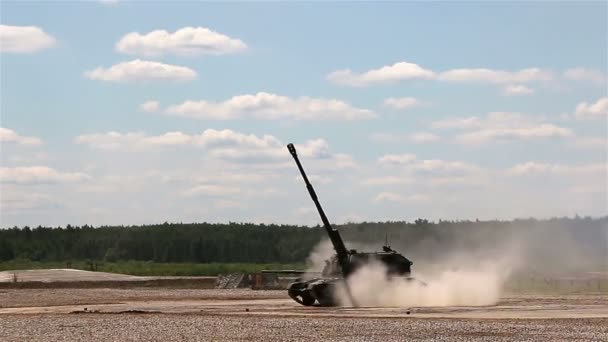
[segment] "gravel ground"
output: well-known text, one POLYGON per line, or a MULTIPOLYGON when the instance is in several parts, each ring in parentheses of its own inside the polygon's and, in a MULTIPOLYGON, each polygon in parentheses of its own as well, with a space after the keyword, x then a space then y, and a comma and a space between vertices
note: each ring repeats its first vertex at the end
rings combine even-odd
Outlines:
POLYGON ((10 289, 0 290, 0 308, 42 306, 50 306, 84 304, 106 304, 133 301, 152 300, 156 301, 167 300, 189 300, 212 299, 224 300, 247 299, 265 299, 286 298, 285 290, 252 291, 248 289, 237 289, 233 290, 227 289, 214 290, 204 289, 161 289, 139 288, 119 289, 101 288, 99 289, 10 289))
POLYGON ((286 298, 285 291, 151 289, 0 289, 0 341, 78 341, 83 340, 106 341, 291 341, 312 340, 335 341, 403 341, 407 340, 460 341, 608 341, 608 297, 604 294, 587 294, 563 296, 551 295, 514 295, 505 297, 496 306, 472 308, 461 307, 445 308, 413 308, 410 316, 409 309, 372 308, 346 309, 299 306, 286 298), (119 305, 117 309, 109 307, 102 303, 119 305), (522 319, 531 314, 536 315, 536 319, 522 319), (83 304, 88 304, 88 311, 84 312, 83 304), (591 310, 600 316, 589 316, 591 310), (140 313, 141 308, 152 313, 140 313), (440 318, 433 314, 447 315, 440 318), (57 314, 58 310, 63 310, 64 314, 57 314), (475 314, 479 316, 457 317, 475 314), (27 313, 16 311, 31 310, 27 313))
POLYGON ((80 314, 76 315, 4 315, 0 317, 0 341, 73 341, 80 340, 103 341, 289 341, 313 340, 334 341, 402 341, 406 340, 439 341, 608 341, 608 319, 495 320, 407 319, 334 318, 330 319, 269 317, 265 318, 240 316, 236 317, 197 315, 141 314, 80 314))

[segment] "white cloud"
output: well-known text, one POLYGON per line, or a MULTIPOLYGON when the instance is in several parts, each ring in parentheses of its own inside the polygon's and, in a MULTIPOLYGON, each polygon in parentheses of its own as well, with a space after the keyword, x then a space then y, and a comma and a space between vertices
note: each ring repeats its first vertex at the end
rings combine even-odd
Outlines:
POLYGON ((412 97, 394 98, 391 97, 384 100, 384 106, 395 109, 402 110, 414 107, 420 105, 420 102, 416 99, 412 97))
POLYGON ((387 154, 389 155, 384 155, 379 158, 378 161, 380 164, 391 165, 399 165, 408 164, 416 160, 416 156, 413 154, 387 154))
POLYGON ((476 188, 489 185, 488 179, 486 174, 477 172, 465 175, 453 176, 442 176, 434 177, 424 180, 431 186, 444 188, 447 187, 474 188, 476 188))
POLYGON ((223 199, 221 199, 214 202, 214 208, 221 209, 242 209, 246 208, 246 205, 245 205, 239 201, 235 200, 223 199))
MULTIPOLYGON (((375 201, 385 201, 404 202, 416 199, 401 196, 402 191, 424 194, 440 202, 444 198, 441 192, 448 188, 461 190, 470 189, 479 189, 491 183, 490 180, 493 173, 491 169, 486 169, 474 164, 462 161, 453 161, 437 159, 415 159, 406 163, 398 164, 398 167, 388 169, 382 168, 383 175, 375 175, 361 179, 360 184, 367 187, 376 188, 383 188, 387 191, 378 195, 375 201)), ((374 167, 374 171, 379 169, 374 167)))
POLYGON ((25 211, 35 211, 54 210, 62 208, 64 206, 57 200, 56 196, 52 196, 48 194, 32 192, 3 192, 0 198, 0 207, 3 213, 25 211))
POLYGON ((122 62, 114 65, 108 68, 99 67, 93 70, 84 72, 85 77, 94 80, 117 82, 143 81, 160 80, 168 80, 183 81, 192 80, 197 77, 197 73, 193 70, 186 67, 161 63, 152 61, 145 61, 137 59, 127 62, 122 62))
POLYGON ((84 193, 96 193, 101 194, 106 193, 125 194, 129 193, 136 194, 144 192, 149 184, 154 184, 154 188, 157 188, 163 181, 164 173, 152 170, 145 170, 140 171, 135 174, 129 174, 125 173, 128 168, 124 168, 121 173, 104 174, 85 184, 80 185, 76 190, 77 192, 84 193))
POLYGON ((369 110, 354 107, 340 100, 319 98, 304 97, 292 98, 264 92, 259 92, 253 95, 239 95, 222 102, 200 101, 186 101, 180 104, 170 106, 166 109, 166 113, 173 115, 205 119, 227 120, 236 119, 249 116, 254 118, 271 120, 280 119, 303 120, 347 120, 370 119, 376 117, 375 113, 369 110))
MULTIPOLYGON (((114 132, 80 135, 75 138, 75 143, 87 145, 92 148, 107 150, 121 150, 125 151, 144 150, 172 147, 199 147, 207 150, 210 156, 229 161, 253 163, 278 161, 287 162, 285 144, 275 137, 270 135, 257 136, 252 134, 244 134, 227 129, 221 130, 208 129, 199 134, 192 135, 176 131, 154 136, 150 136, 140 132, 130 132, 124 133, 114 132)), ((322 139, 314 139, 298 145, 297 149, 299 155, 326 161, 336 169, 353 168, 357 165, 352 158, 345 154, 330 154, 327 142, 322 139)))
POLYGON ((415 170, 437 173, 468 173, 477 172, 481 170, 478 166, 469 163, 458 161, 448 161, 436 159, 431 159, 427 160, 422 160, 418 161, 411 166, 415 170))
POLYGON ((373 202, 393 202, 402 203, 421 202, 425 202, 430 199, 428 195, 417 194, 406 196, 391 192, 382 192, 378 194, 373 198, 373 202))
POLYGON ((363 86, 380 83, 387 83, 405 80, 422 79, 431 79, 435 77, 435 72, 425 69, 416 64, 403 61, 392 65, 366 71, 362 73, 356 73, 348 69, 335 71, 327 75, 327 79, 332 82, 338 84, 350 86, 363 86))
MULTIPOLYGON (((272 135, 265 135, 261 137, 253 135, 247 135, 229 130, 225 130, 219 131, 208 129, 200 136, 200 144, 209 151, 212 156, 229 161, 251 163, 262 162, 266 164, 270 162, 286 162, 290 167, 292 163, 287 161, 285 144, 272 135)), ((297 145, 297 150, 299 155, 319 160, 325 161, 334 169, 356 168, 356 164, 349 155, 343 154, 336 154, 330 153, 328 143, 323 139, 313 139, 297 145)))
MULTIPOLYGON (((532 94, 534 90, 523 84, 535 82, 548 82, 554 80, 555 76, 551 71, 539 68, 526 68, 514 71, 498 70, 486 68, 459 68, 447 70, 442 72, 426 69, 419 65, 408 62, 400 62, 359 73, 348 69, 338 70, 330 73, 325 77, 328 81, 342 85, 358 87, 384 83, 392 83, 405 80, 435 80, 445 82, 484 83, 504 85, 503 95, 517 95, 532 94)), ((595 74, 585 71, 581 77, 582 71, 567 73, 571 76, 577 77, 598 78, 595 74)), ((399 102, 390 103, 385 105, 395 108, 399 108, 399 102)), ((404 108, 411 107, 410 103, 404 101, 404 108)))
POLYGON ((402 196, 398 194, 389 192, 381 192, 374 197, 373 201, 378 202, 388 201, 391 202, 399 202, 402 200, 402 196))
POLYGON ((451 118, 435 121, 431 123, 431 127, 435 129, 464 129, 477 128, 483 126, 481 121, 478 117, 469 117, 463 118, 461 117, 451 118))
POLYGON ((483 170, 479 166, 465 162, 459 161, 449 161, 437 159, 418 159, 414 154, 402 154, 400 155, 391 154, 382 156, 378 159, 378 163, 382 165, 397 166, 402 166, 407 170, 409 170, 426 173, 441 174, 450 174, 477 173, 483 170))
POLYGON ((507 127, 497 128, 489 128, 462 134, 457 136, 456 140, 461 143, 466 144, 477 144, 495 141, 501 141, 524 140, 546 138, 560 138, 569 137, 573 135, 572 131, 568 128, 561 127, 551 124, 540 124, 535 126, 511 128, 507 127))
POLYGON ((48 48, 54 45, 56 41, 53 37, 43 31, 42 29, 35 26, 20 26, 0 25, 0 52, 5 53, 31 53, 48 48))
POLYGON ((577 185, 579 186, 574 186, 568 187, 568 191, 573 193, 576 194, 581 194, 586 196, 595 194, 604 195, 606 194, 606 189, 603 187, 599 187, 596 185, 577 185))
MULTIPOLYGON (((243 172, 239 169, 237 172, 231 171, 222 168, 213 172, 209 171, 202 175, 197 174, 188 176, 181 180, 192 180, 196 183, 206 184, 220 181, 220 182, 234 185, 236 184, 261 183, 278 176, 278 174, 274 172, 243 172)), ((181 179, 170 176, 168 178, 166 174, 163 176, 165 182, 171 182, 181 179)))
POLYGON ((209 150, 213 156, 222 159, 228 160, 250 162, 276 160, 280 159, 285 156, 285 147, 278 139, 270 135, 265 135, 261 137, 252 134, 248 135, 229 130, 225 130, 219 131, 211 129, 207 129, 201 135, 196 138, 197 144, 209 150))
MULTIPOLYGON (((16 153, 11 153, 9 157, 7 152, 4 153, 8 156, 6 166, 11 165, 38 165, 46 163, 50 160, 49 154, 45 151, 39 150, 34 151, 28 151, 29 153, 18 154, 16 153)), ((1 152, 1 146, 0 149, 1 152)))
POLYGON ((583 102, 578 104, 576 108, 575 113, 576 118, 581 119, 601 119, 605 120, 608 115, 608 96, 597 99, 596 103, 591 103, 583 102))
POLYGON ((297 208, 292 211, 293 215, 300 216, 312 216, 316 214, 316 209, 315 211, 314 207, 306 206, 308 207, 299 207, 297 208))
POLYGON ((482 118, 477 117, 453 118, 432 122, 431 127, 438 129, 452 129, 469 130, 469 132, 463 133, 456 136, 456 141, 465 144, 477 144, 495 141, 502 141, 525 140, 547 138, 563 138, 573 136, 573 132, 569 128, 561 127, 551 124, 542 122, 542 120, 526 116, 519 113, 499 112, 493 112, 482 118))
MULTIPOLYGON (((250 198, 263 198, 274 197, 283 195, 283 193, 276 189, 267 187, 261 188, 256 188, 251 186, 245 187, 223 184, 203 184, 201 185, 197 185, 181 192, 181 195, 187 197, 211 197, 224 199, 222 201, 230 201, 233 205, 237 202, 233 200, 229 200, 229 198, 235 199, 233 198, 241 199, 245 197, 250 198)), ((230 206, 228 205, 223 207, 226 208, 230 206)), ((215 203, 221 205, 221 204, 217 202, 215 203)))
POLYGON ((377 133, 373 133, 368 137, 373 141, 384 143, 392 143, 405 141, 406 139, 405 135, 399 134, 389 133, 379 132, 375 132, 377 133))
POLYGON ((524 85, 508 85, 503 88, 503 94, 507 96, 524 95, 529 95, 534 93, 534 90, 524 85))
POLYGON ((410 134, 399 134, 389 133, 377 132, 370 135, 370 139, 374 141, 385 143, 411 142, 418 144, 436 142, 442 139, 437 135, 432 133, 426 132, 418 132, 410 134))
POLYGON ((573 175, 584 175, 602 173, 605 175, 608 170, 606 163, 594 163, 578 165, 555 164, 541 163, 531 161, 524 163, 515 165, 507 170, 507 173, 511 175, 521 175, 544 174, 555 174, 562 175, 566 174, 573 175))
POLYGON ((69 173, 59 172, 51 168, 43 166, 34 166, 30 167, 0 168, 0 181, 8 183, 26 184, 55 183, 76 182, 90 179, 90 176, 84 173, 77 172, 75 173, 69 173))
POLYGON ((160 109, 160 103, 157 101, 152 100, 144 102, 140 106, 140 110, 149 113, 158 112, 160 109))
POLYGON ((6 128, 0 127, 0 143, 13 143, 21 145, 41 145, 42 141, 39 138, 19 135, 18 133, 12 130, 6 128))
POLYGON ((575 141, 575 146, 582 148, 602 148, 606 149, 608 146, 608 139, 605 137, 580 137, 582 138, 577 138, 575 141))
POLYGON ((248 47, 243 41, 236 39, 230 37, 203 27, 184 27, 172 33, 162 30, 156 30, 145 34, 141 34, 137 32, 131 32, 122 37, 116 45, 116 50, 119 52, 132 55, 155 56, 160 56, 170 54, 184 56, 195 56, 208 54, 212 55, 216 55, 239 52, 244 50, 248 47))
POLYGON ((183 145, 193 144, 197 137, 188 135, 181 132, 169 132, 156 136, 148 136, 141 132, 134 132, 122 133, 111 131, 112 132, 81 135, 75 138, 76 144, 84 144, 94 148, 107 150, 126 149, 139 149, 157 147, 183 145))
POLYGON ((438 79, 443 81, 462 82, 494 83, 497 84, 516 84, 533 82, 538 81, 549 81, 553 79, 551 72, 536 68, 532 68, 522 69, 518 71, 509 71, 495 70, 483 68, 470 69, 464 68, 462 69, 453 69, 440 73, 438 79))
POLYGON ((182 194, 185 196, 200 196, 219 197, 226 196, 235 195, 241 192, 241 190, 239 187, 223 185, 211 184, 205 184, 203 185, 198 185, 189 189, 185 190, 182 194))
POLYGON ((549 164, 530 162, 519 164, 512 167, 507 170, 507 173, 515 175, 520 175, 534 173, 544 172, 551 171, 551 169, 555 169, 555 166, 549 164))
POLYGON ((601 85, 606 83, 606 77, 605 73, 599 70, 589 69, 584 68, 580 67, 576 67, 578 68, 569 69, 563 72, 563 77, 569 80, 578 81, 588 81, 597 84, 601 85))
POLYGON ((440 137, 434 134, 427 132, 416 132, 418 133, 414 133, 409 136, 409 140, 412 142, 420 144, 423 143, 427 143, 436 142, 440 140, 440 137))
POLYGON ((383 177, 375 177, 364 179, 361 183, 362 185, 371 186, 392 185, 409 184, 415 181, 411 178, 402 176, 385 176, 383 177))

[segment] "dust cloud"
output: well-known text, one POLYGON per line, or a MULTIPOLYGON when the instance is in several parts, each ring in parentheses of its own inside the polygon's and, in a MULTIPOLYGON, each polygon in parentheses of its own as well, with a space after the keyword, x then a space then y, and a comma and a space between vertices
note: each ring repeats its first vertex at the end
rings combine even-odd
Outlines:
MULTIPOLYGON (((504 283, 516 266, 517 262, 517 254, 513 248, 510 253, 504 253, 501 258, 487 259, 481 262, 470 264, 466 267, 456 267, 451 261, 461 261, 470 258, 464 254, 447 256, 442 268, 436 267, 413 272, 413 278, 395 277, 387 277, 385 267, 380 263, 371 263, 360 268, 348 278, 348 284, 351 294, 356 300, 357 306, 395 307, 454 306, 476 306, 493 305, 498 301, 501 295, 504 283)), ((334 255, 334 250, 329 240, 322 240, 313 250, 308 259, 308 271, 306 279, 318 277, 327 260, 334 255)), ((341 283, 336 293, 337 300, 341 305, 348 306, 352 305, 350 298, 341 283)), ((361 250, 371 251, 375 250, 358 243, 346 243, 361 250)))
POLYGON ((325 262, 331 258, 335 253, 332 245, 330 240, 324 239, 315 246, 307 259, 307 271, 310 272, 321 272, 321 271, 325 265, 325 262))
MULTIPOLYGON (((349 277, 348 286, 358 306, 403 307, 448 306, 483 306, 496 304, 512 280, 550 277, 583 277, 587 274, 608 274, 608 226, 605 219, 592 221, 580 219, 559 219, 550 221, 523 220, 518 222, 489 222, 431 225, 409 229, 400 228, 388 233, 394 237, 392 243, 395 250, 414 262, 412 269, 412 280, 401 277, 387 277, 384 266, 379 263, 371 263, 361 268, 349 277)), ((347 228, 343 230, 348 240, 345 244, 349 248, 370 252, 380 251, 386 232, 375 232, 378 242, 347 228)), ((323 240, 309 257, 310 269, 318 270, 324 265, 324 261, 334 253, 328 240, 323 240)), ((352 305, 342 282, 336 293, 337 301, 346 306, 352 305)))
MULTIPOLYGON (((496 304, 501 296, 505 275, 496 265, 489 264, 484 267, 477 269, 455 271, 450 269, 438 274, 431 278, 426 278, 422 275, 409 279, 401 277, 387 277, 384 265, 372 263, 361 268, 348 278, 348 287, 358 306, 393 307, 460 306, 483 306, 496 304)), ((342 284, 336 294, 339 304, 347 306, 353 305, 342 284)))
POLYGON ((325 266, 327 261, 333 256, 336 255, 330 240, 329 239, 322 240, 314 247, 306 261, 307 268, 305 273, 302 278, 305 280, 309 280, 311 279, 320 277, 321 273, 325 266))

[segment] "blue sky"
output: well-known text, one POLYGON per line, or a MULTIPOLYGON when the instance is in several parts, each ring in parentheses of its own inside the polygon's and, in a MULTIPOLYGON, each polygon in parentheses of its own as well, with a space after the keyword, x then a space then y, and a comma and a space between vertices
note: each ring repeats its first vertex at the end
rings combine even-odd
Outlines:
POLYGON ((235 221, 315 223, 319 220, 285 148, 287 141, 301 147, 304 166, 310 173, 330 217, 335 222, 418 218, 451 219, 606 215, 607 3, 330 3, 218 3, 120 2, 112 3, 90 2, 2 2, 1 107, 1 225, 148 223, 171 221, 235 221))

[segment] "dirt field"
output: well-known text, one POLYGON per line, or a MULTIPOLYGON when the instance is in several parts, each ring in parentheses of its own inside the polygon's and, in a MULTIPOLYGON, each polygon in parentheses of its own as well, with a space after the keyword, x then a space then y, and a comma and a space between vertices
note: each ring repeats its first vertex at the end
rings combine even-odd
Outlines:
POLYGON ((169 289, 130 288, 122 289, 0 289, 0 341, 55 341, 92 340, 131 341, 152 340, 156 341, 183 340, 217 341, 252 340, 277 341, 322 339, 326 341, 388 341, 411 340, 484 341, 544 340, 549 341, 608 341, 608 295, 589 294, 583 295, 517 295, 504 297, 497 306, 488 307, 400 308, 335 308, 303 307, 287 298, 284 291, 169 289))
POLYGON ((41 269, 39 270, 28 270, 6 271, 0 272, 0 289, 49 289, 66 288, 81 289, 85 288, 89 289, 141 287, 184 288, 214 288, 216 283, 217 277, 207 277, 203 276, 195 277, 172 277, 168 276, 158 277, 145 277, 103 272, 95 272, 71 269, 41 269))

